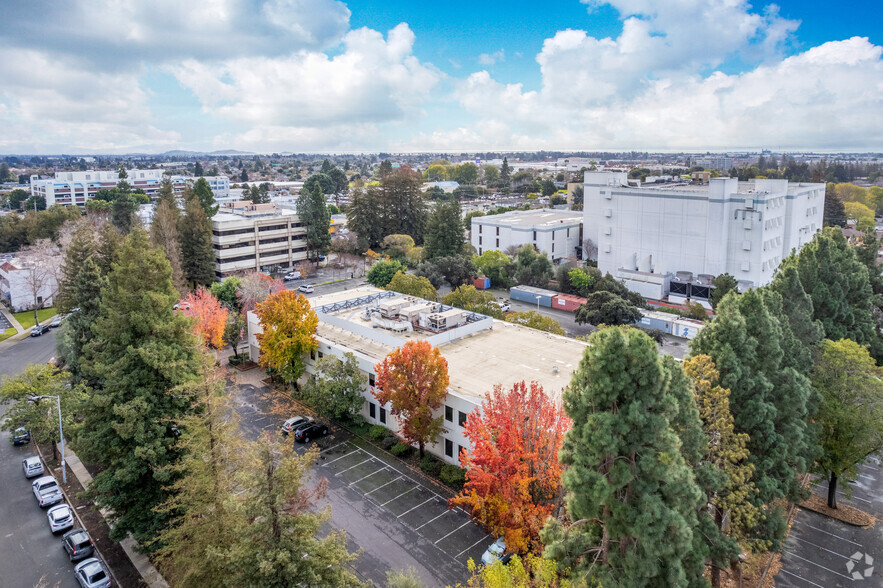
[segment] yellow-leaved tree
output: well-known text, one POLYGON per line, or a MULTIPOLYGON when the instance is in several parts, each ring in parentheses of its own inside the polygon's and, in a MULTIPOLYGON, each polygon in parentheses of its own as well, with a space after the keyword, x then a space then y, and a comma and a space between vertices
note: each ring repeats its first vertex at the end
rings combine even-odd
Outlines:
POLYGON ((272 371, 272 375, 281 377, 285 382, 294 382, 305 372, 304 354, 317 349, 318 345, 315 335, 318 319, 304 296, 290 290, 284 290, 269 295, 265 300, 257 305, 256 312, 263 326, 263 333, 257 335, 260 348, 260 365, 272 371))

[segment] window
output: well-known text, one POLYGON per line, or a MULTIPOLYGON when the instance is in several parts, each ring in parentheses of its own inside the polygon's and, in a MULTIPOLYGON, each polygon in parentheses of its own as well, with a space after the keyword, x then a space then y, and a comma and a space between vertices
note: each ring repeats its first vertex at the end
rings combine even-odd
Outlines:
POLYGON ((533 240, 535 241, 537 238, 537 231, 533 231, 533 240))
POLYGON ((496 247, 499 248, 500 246, 500 240, 498 239, 496 239, 496 247))
POLYGON ((283 224, 279 225, 271 225, 259 227, 259 232, 278 230, 283 230, 288 228, 287 224, 283 224))
POLYGON ((380 409, 380 419, 379 419, 381 423, 386 424, 387 421, 386 416, 386 410, 385 408, 381 406, 380 409))
POLYGON ((478 226, 479 230, 479 234, 482 234, 482 231, 483 225, 479 224, 478 226))
POLYGON ((223 231, 219 230, 213 230, 212 234, 216 236, 229 236, 243 234, 254 234, 254 228, 245 228, 243 229, 239 229, 223 231))
POLYGON ((458 411, 458 424, 462 427, 464 426, 467 418, 467 414, 461 411, 458 411))
POLYGON ((479 237, 479 245, 482 245, 482 239, 483 239, 480 235, 479 237))
POLYGON ((551 238, 553 242, 555 239, 555 237, 556 231, 552 231, 552 233, 551 238))
POLYGON ((445 405, 445 420, 449 422, 453 422, 453 410, 451 406, 445 405))
POLYGON ((464 449, 461 445, 458 445, 458 454, 457 452, 458 458, 462 456, 464 449))
POLYGON ((551 250, 554 254, 555 248, 555 243, 553 242, 551 246, 551 250))
POLYGON ((369 373, 369 384, 370 386, 374 386, 375 384, 375 374, 371 373, 369 373))
POLYGON ((310 356, 311 360, 315 360, 316 358, 315 350, 311 350, 310 352, 310 356))
POLYGON ((369 402, 369 415, 372 419, 376 418, 376 404, 372 402, 369 402))
POLYGON ((499 236, 500 232, 500 228, 498 227, 496 227, 496 236, 499 236))
POLYGON ((320 358, 320 359, 324 357, 324 353, 320 351, 318 353, 318 358, 320 358))
POLYGON ((566 237, 569 238, 570 236, 570 228, 567 228, 566 231, 566 237))
POLYGON ((445 439, 445 455, 452 458, 453 456, 453 443, 450 439, 445 439))

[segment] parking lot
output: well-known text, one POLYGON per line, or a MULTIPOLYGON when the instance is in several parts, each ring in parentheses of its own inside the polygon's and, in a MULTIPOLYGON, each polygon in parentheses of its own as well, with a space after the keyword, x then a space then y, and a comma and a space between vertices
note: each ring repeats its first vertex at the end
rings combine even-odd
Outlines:
MULTIPOLYGON (((879 523, 868 529, 853 526, 814 512, 802 510, 796 516, 781 557, 782 567, 775 579, 777 586, 793 588, 877 587, 883 585, 883 526, 879 523)), ((859 479, 852 485, 853 493, 851 499, 847 499, 844 492, 838 492, 838 503, 854 506, 877 517, 883 517, 883 473, 878 459, 870 459, 860 469, 859 479)), ((826 497, 827 484, 821 479, 813 484, 813 492, 826 497)))

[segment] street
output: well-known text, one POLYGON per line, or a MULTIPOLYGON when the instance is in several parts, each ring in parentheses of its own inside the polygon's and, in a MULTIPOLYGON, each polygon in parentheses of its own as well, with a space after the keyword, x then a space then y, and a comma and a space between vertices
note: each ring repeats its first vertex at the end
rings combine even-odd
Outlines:
POLYGON ((0 343, 0 375, 14 376, 24 370, 26 366, 32 363, 45 363, 52 357, 56 355, 56 335, 57 331, 54 329, 41 336, 33 338, 27 337, 19 341, 12 341, 8 340, 0 343))

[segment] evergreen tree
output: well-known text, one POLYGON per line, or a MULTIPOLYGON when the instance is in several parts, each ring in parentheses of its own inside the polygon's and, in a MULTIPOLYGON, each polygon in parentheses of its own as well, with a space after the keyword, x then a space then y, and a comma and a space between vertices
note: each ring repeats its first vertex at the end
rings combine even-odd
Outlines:
POLYGON ((201 176, 194 184, 192 188, 193 195, 197 198, 205 213, 210 220, 217 213, 219 206, 217 202, 215 201, 213 193, 207 181, 201 176))
POLYGON ((117 253, 124 239, 112 223, 106 222, 102 228, 101 233, 99 237, 95 260, 97 264, 102 276, 107 276, 110 272, 113 264, 116 260, 117 253))
POLYGON ((201 163, 202 162, 197 161, 195 162, 194 171, 194 176, 198 178, 199 178, 205 175, 204 169, 201 163))
POLYGON ((128 193, 123 193, 113 201, 111 218, 114 226, 123 234, 127 234, 139 223, 136 214, 139 206, 137 201, 128 193))
POLYGON ((197 198, 191 197, 186 202, 183 216, 180 221, 179 231, 182 257, 182 267, 185 279, 193 286, 201 285, 208 286, 215 281, 215 257, 211 239, 211 223, 197 198))
POLYGON ((843 202, 839 198, 834 191, 835 183, 828 183, 826 187, 826 192, 823 213, 823 224, 827 227, 846 227, 847 218, 843 202))
POLYGON ((503 186, 505 192, 508 192, 510 183, 511 175, 511 169, 509 165, 506 157, 504 157, 503 162, 500 169, 500 181, 503 186))
POLYGON ((171 269, 161 250, 151 246, 144 231, 136 228, 121 246, 106 285, 102 290, 99 316, 92 326, 93 338, 85 347, 83 370, 94 386, 83 410, 83 425, 77 438, 78 451, 85 460, 102 465, 103 469, 94 477, 89 492, 99 507, 111 509, 112 538, 118 541, 130 534, 145 547, 168 522, 169 515, 154 509, 168 498, 175 477, 168 469, 180 456, 172 426, 191 410, 193 397, 186 386, 197 374, 199 358, 197 343, 188 320, 171 310, 178 297, 171 280, 171 269))
POLYGON ((71 374, 74 382, 78 382, 84 379, 82 360, 85 347, 93 339, 92 326, 101 312, 101 292, 106 280, 102 275, 99 267, 91 257, 87 257, 80 267, 71 284, 66 288, 65 303, 71 309, 78 308, 77 312, 72 312, 63 324, 58 342, 59 354, 65 358, 66 368, 71 374))
POLYGON ((462 221, 462 211, 459 201, 453 199, 437 203, 428 218, 424 235, 424 260, 431 260, 435 258, 462 254, 465 246, 465 236, 462 221))
POLYGON ((793 336, 799 341, 799 345, 793 345, 785 351, 785 359, 790 365, 807 375, 812 365, 812 349, 824 338, 824 329, 820 321, 814 318, 813 302, 804 290, 797 268, 793 265, 781 267, 769 287, 783 298, 782 311, 793 336))
POLYGON ((58 311, 66 314, 80 305, 75 301, 74 291, 76 279, 85 262, 96 250, 96 243, 92 227, 86 224, 78 226, 69 244, 65 250, 64 260, 60 270, 60 279, 58 283, 58 292, 55 300, 58 311))
POLYGON ((657 355, 656 344, 645 334, 632 328, 609 328, 595 332, 569 387, 564 392, 564 409, 573 422, 558 458, 567 466, 562 477, 569 520, 574 521, 566 531, 555 520, 543 531, 547 557, 558 560, 560 568, 568 568, 606 587, 681 586, 702 586, 705 555, 703 544, 695 539, 698 523, 697 512, 704 498, 679 450, 680 441, 671 424, 678 414, 678 403, 668 390, 668 378, 657 355))
POLYGON ((327 253, 331 245, 330 224, 330 217, 322 190, 318 183, 314 183, 311 191, 303 190, 296 202, 298 217, 306 228, 306 239, 308 258, 314 260, 318 267, 319 256, 327 253))
POLYGON ((150 229, 151 242, 162 248, 171 265, 173 283, 178 291, 183 294, 186 290, 181 258, 181 245, 178 230, 181 215, 174 198, 165 197, 161 195, 156 207, 150 229))
POLYGON ((722 300, 724 296, 732 290, 735 290, 738 284, 737 280, 733 276, 728 273, 724 273, 715 277, 712 283, 714 287, 711 293, 709 300, 713 308, 716 308, 718 303, 722 300))

